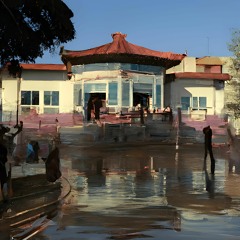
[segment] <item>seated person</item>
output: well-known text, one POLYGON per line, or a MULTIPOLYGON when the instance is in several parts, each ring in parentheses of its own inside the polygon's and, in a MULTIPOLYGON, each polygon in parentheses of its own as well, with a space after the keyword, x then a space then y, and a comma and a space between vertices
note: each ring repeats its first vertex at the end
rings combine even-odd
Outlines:
POLYGON ((172 110, 171 110, 170 106, 166 106, 168 107, 164 108, 163 112, 167 112, 171 113, 172 110))
MULTIPOLYGON (((173 120, 173 115, 172 110, 170 106, 166 106, 168 107, 164 108, 163 113, 167 113, 167 114, 169 117, 169 122, 172 122, 173 120)), ((164 118, 165 122, 166 120, 166 115, 164 118)))

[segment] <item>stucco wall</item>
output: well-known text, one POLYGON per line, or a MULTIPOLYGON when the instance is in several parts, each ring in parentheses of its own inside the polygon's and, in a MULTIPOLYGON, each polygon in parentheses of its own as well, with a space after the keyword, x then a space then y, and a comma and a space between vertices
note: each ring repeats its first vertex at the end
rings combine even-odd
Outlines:
MULTIPOLYGON (((39 91, 39 105, 34 105, 31 107, 36 109, 37 113, 41 114, 44 113, 44 107, 49 108, 54 108, 59 109, 59 113, 72 113, 74 108, 73 101, 73 82, 68 80, 67 79, 65 71, 53 71, 49 70, 39 71, 29 71, 31 70, 23 71, 22 76, 19 87, 19 114, 21 114, 21 108, 25 106, 21 106, 21 91, 39 91), (44 91, 59 91, 59 106, 44 106, 44 91)), ((9 118, 15 118, 17 109, 17 82, 19 82, 19 78, 13 78, 6 73, 8 72, 2 72, 2 103, 3 117, 3 121, 10 120, 9 118)))
MULTIPOLYGON (((182 80, 177 79, 172 85, 171 98, 171 105, 173 108, 177 108, 181 102, 181 97, 190 97, 190 106, 192 103, 192 97, 206 97, 207 99, 207 114, 211 114, 210 115, 214 114, 214 109, 215 109, 214 105, 215 93, 215 89, 212 85, 212 81, 188 79, 187 80, 181 79, 182 80)), ((219 102, 219 108, 221 104, 219 102)))
POLYGON ((185 57, 180 64, 171 68, 166 71, 167 74, 177 72, 196 72, 196 58, 194 57, 185 57))
POLYGON ((15 79, 13 80, 6 80, 2 81, 2 101, 3 107, 2 105, 3 111, 16 111, 17 101, 17 80, 15 79))
POLYGON ((67 75, 66 71, 53 71, 47 70, 43 71, 37 70, 24 70, 22 74, 22 78, 26 81, 28 80, 41 81, 64 81, 67 79, 67 75))

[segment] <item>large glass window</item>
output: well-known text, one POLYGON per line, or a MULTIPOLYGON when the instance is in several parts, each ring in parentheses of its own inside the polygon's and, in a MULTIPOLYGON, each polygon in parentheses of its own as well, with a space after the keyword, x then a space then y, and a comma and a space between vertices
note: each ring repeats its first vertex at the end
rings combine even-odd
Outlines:
POLYGON ((207 98, 205 97, 199 97, 199 108, 202 109, 206 109, 207 107, 207 98))
POLYGON ((82 105, 82 85, 80 84, 75 84, 74 87, 74 104, 80 106, 78 105, 82 105))
POLYGON ((44 91, 44 105, 53 106, 59 106, 59 92, 57 91, 44 91))
POLYGON ((118 83, 109 83, 109 89, 108 104, 111 105, 117 105, 118 101, 117 102, 118 88, 118 83))
POLYGON ((193 109, 198 109, 198 97, 193 97, 193 101, 192 106, 193 109))
POLYGON ((123 83, 122 86, 122 105, 125 106, 129 106, 129 93, 130 95, 129 91, 130 91, 129 83, 123 83))
POLYGON ((207 105, 207 98, 205 97, 193 97, 193 102, 192 106, 193 110, 206 109, 207 105))
POLYGON ((181 100, 182 110, 188 110, 190 106, 190 97, 181 97, 181 100))
POLYGON ((161 105, 161 85, 156 85, 156 107, 159 107, 160 109, 161 105))
POLYGON ((21 105, 39 105, 39 91, 21 91, 21 105))

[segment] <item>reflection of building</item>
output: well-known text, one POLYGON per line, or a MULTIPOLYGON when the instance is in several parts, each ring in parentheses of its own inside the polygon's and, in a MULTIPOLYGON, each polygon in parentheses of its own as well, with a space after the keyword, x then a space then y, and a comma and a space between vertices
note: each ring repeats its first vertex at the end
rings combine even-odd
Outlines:
POLYGON ((151 110, 155 108, 162 108, 164 104, 163 101, 164 96, 163 87, 166 69, 178 65, 185 56, 184 54, 175 54, 168 52, 160 52, 152 50, 132 44, 126 41, 126 35, 119 32, 112 34, 113 42, 101 46, 86 50, 80 51, 71 51, 62 49, 61 54, 62 60, 67 67, 69 79, 73 80, 74 94, 74 101, 76 110, 86 107, 88 99, 94 94, 98 94, 102 100, 106 109, 109 113, 124 112, 131 110, 139 104, 141 104, 151 110))

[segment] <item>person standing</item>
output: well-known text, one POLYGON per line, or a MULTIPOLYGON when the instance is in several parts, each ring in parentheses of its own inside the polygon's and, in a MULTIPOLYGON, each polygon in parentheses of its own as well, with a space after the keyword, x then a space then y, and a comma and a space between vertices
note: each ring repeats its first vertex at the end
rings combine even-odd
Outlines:
POLYGON ((227 129, 227 131, 229 139, 229 154, 230 152, 229 161, 229 172, 232 172, 233 170, 233 166, 235 167, 235 171, 236 173, 240 173, 240 140, 236 134, 232 134, 230 126, 228 126, 227 129))
POLYGON ((2 195, 4 196, 0 196, 0 198, 3 197, 5 200, 6 194, 4 188, 5 185, 7 184, 8 178, 5 164, 6 164, 8 160, 7 157, 8 151, 6 147, 1 143, 0 144, 0 178, 1 186, 0 184, 1 190, 1 192, 4 194, 2 195))
POLYGON ((206 126, 208 127, 203 128, 203 132, 205 136, 205 140, 204 142, 205 146, 204 163, 204 167, 206 170, 206 160, 208 153, 209 153, 211 161, 211 174, 214 174, 215 172, 215 161, 212 150, 212 130, 210 126, 206 126))
POLYGON ((90 121, 91 119, 91 115, 93 108, 94 110, 93 103, 93 99, 91 95, 90 97, 87 104, 87 121, 90 121))
POLYGON ((101 120, 100 119, 100 109, 102 106, 102 102, 101 100, 97 95, 93 102, 94 107, 95 119, 97 121, 101 120))

